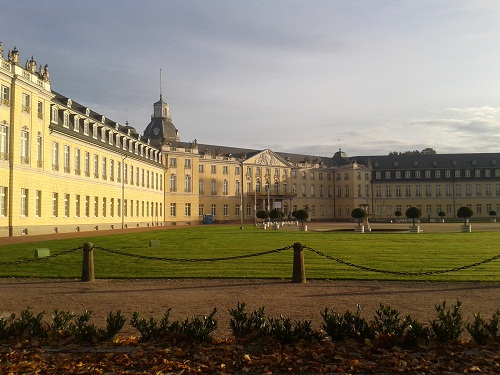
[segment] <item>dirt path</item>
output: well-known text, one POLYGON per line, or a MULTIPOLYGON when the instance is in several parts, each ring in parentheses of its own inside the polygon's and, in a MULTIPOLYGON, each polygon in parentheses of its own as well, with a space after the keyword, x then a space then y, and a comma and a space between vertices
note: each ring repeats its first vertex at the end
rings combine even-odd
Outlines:
MULTIPOLYGON (((333 307, 338 311, 355 310, 357 304, 361 305, 364 315, 371 318, 380 303, 396 308, 402 315, 411 314, 413 318, 424 323, 435 317, 434 305, 446 300, 450 307, 458 298, 463 304, 463 314, 469 321, 476 312, 489 318, 493 312, 500 308, 500 283, 387 282, 377 281, 309 281, 304 284, 294 284, 286 280, 187 280, 183 279, 167 280, 99 280, 89 283, 76 280, 16 279, 0 279, 0 314, 4 316, 13 312, 18 313, 28 307, 33 308, 34 312, 45 311, 48 318, 55 307, 80 313, 87 309, 92 310, 96 324, 103 325, 108 312, 120 310, 129 320, 135 310, 143 317, 161 317, 166 309, 172 307, 172 320, 183 320, 193 315, 208 315, 215 306, 218 310, 219 328, 217 334, 223 336, 230 334, 228 309, 236 307, 238 302, 245 302, 250 312, 264 305, 267 317, 277 317, 281 314, 296 320, 310 319, 318 329, 321 324, 320 311, 327 307, 333 307)), ((136 334, 133 328, 127 324, 122 334, 136 334)))

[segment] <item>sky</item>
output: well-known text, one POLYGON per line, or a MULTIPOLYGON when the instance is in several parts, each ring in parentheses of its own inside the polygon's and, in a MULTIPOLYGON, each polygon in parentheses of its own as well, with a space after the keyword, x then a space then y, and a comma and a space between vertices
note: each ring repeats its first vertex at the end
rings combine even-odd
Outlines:
POLYGON ((209 144, 331 157, 340 148, 349 155, 385 155, 392 151, 421 150, 430 147, 439 153, 500 152, 500 2, 496 0, 442 0, 368 1, 314 0, 178 0, 138 1, 121 0, 51 1, 1 0, 0 5, 0 38, 6 59, 8 50, 18 47, 22 64, 33 55, 38 64, 48 64, 52 89, 120 124, 128 121, 141 134, 150 121, 154 103, 159 99, 160 87, 182 141, 209 144))

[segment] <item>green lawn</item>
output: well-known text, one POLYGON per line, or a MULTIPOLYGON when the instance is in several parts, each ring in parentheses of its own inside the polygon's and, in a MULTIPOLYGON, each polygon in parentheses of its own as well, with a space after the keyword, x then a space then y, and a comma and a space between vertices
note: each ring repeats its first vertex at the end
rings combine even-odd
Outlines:
MULTIPOLYGON (((384 270, 405 272, 431 271, 455 268, 482 261, 500 254, 500 250, 497 243, 500 238, 499 232, 463 233, 372 233, 363 235, 352 232, 300 232, 296 230, 263 231, 247 225, 242 231, 238 226, 196 226, 159 231, 95 237, 90 239, 94 246, 139 255, 162 258, 191 259, 229 257, 256 253, 290 246, 297 242, 334 258, 358 265, 384 270), (149 247, 149 240, 160 240, 161 247, 149 247)), ((95 278, 292 278, 293 249, 265 255, 240 259, 211 262, 179 262, 142 259, 114 254, 95 249, 95 278)), ((5 265, 4 263, 22 260, 33 260, 35 248, 49 248, 52 255, 83 245, 86 239, 76 239, 0 246, 0 277, 25 277, 80 278, 83 254, 81 250, 36 262, 5 265)), ((306 249, 305 254, 306 277, 310 279, 334 279, 432 281, 500 281, 500 259, 465 270, 436 275, 409 276, 370 272, 347 266, 318 255, 306 249)))

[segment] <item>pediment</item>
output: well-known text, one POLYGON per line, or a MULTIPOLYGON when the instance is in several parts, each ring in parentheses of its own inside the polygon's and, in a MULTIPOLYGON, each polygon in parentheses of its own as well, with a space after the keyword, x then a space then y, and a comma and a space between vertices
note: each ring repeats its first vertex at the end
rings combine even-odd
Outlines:
POLYGON ((245 162, 246 165, 251 164, 259 166, 280 167, 288 167, 291 165, 285 161, 279 156, 268 149, 267 149, 249 158, 245 162))

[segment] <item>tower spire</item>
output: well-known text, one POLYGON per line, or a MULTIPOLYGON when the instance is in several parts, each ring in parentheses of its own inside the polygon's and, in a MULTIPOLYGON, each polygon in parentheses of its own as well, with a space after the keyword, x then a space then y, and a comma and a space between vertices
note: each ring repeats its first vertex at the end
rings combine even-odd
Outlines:
POLYGON ((162 100, 162 69, 160 69, 160 100, 162 100))

